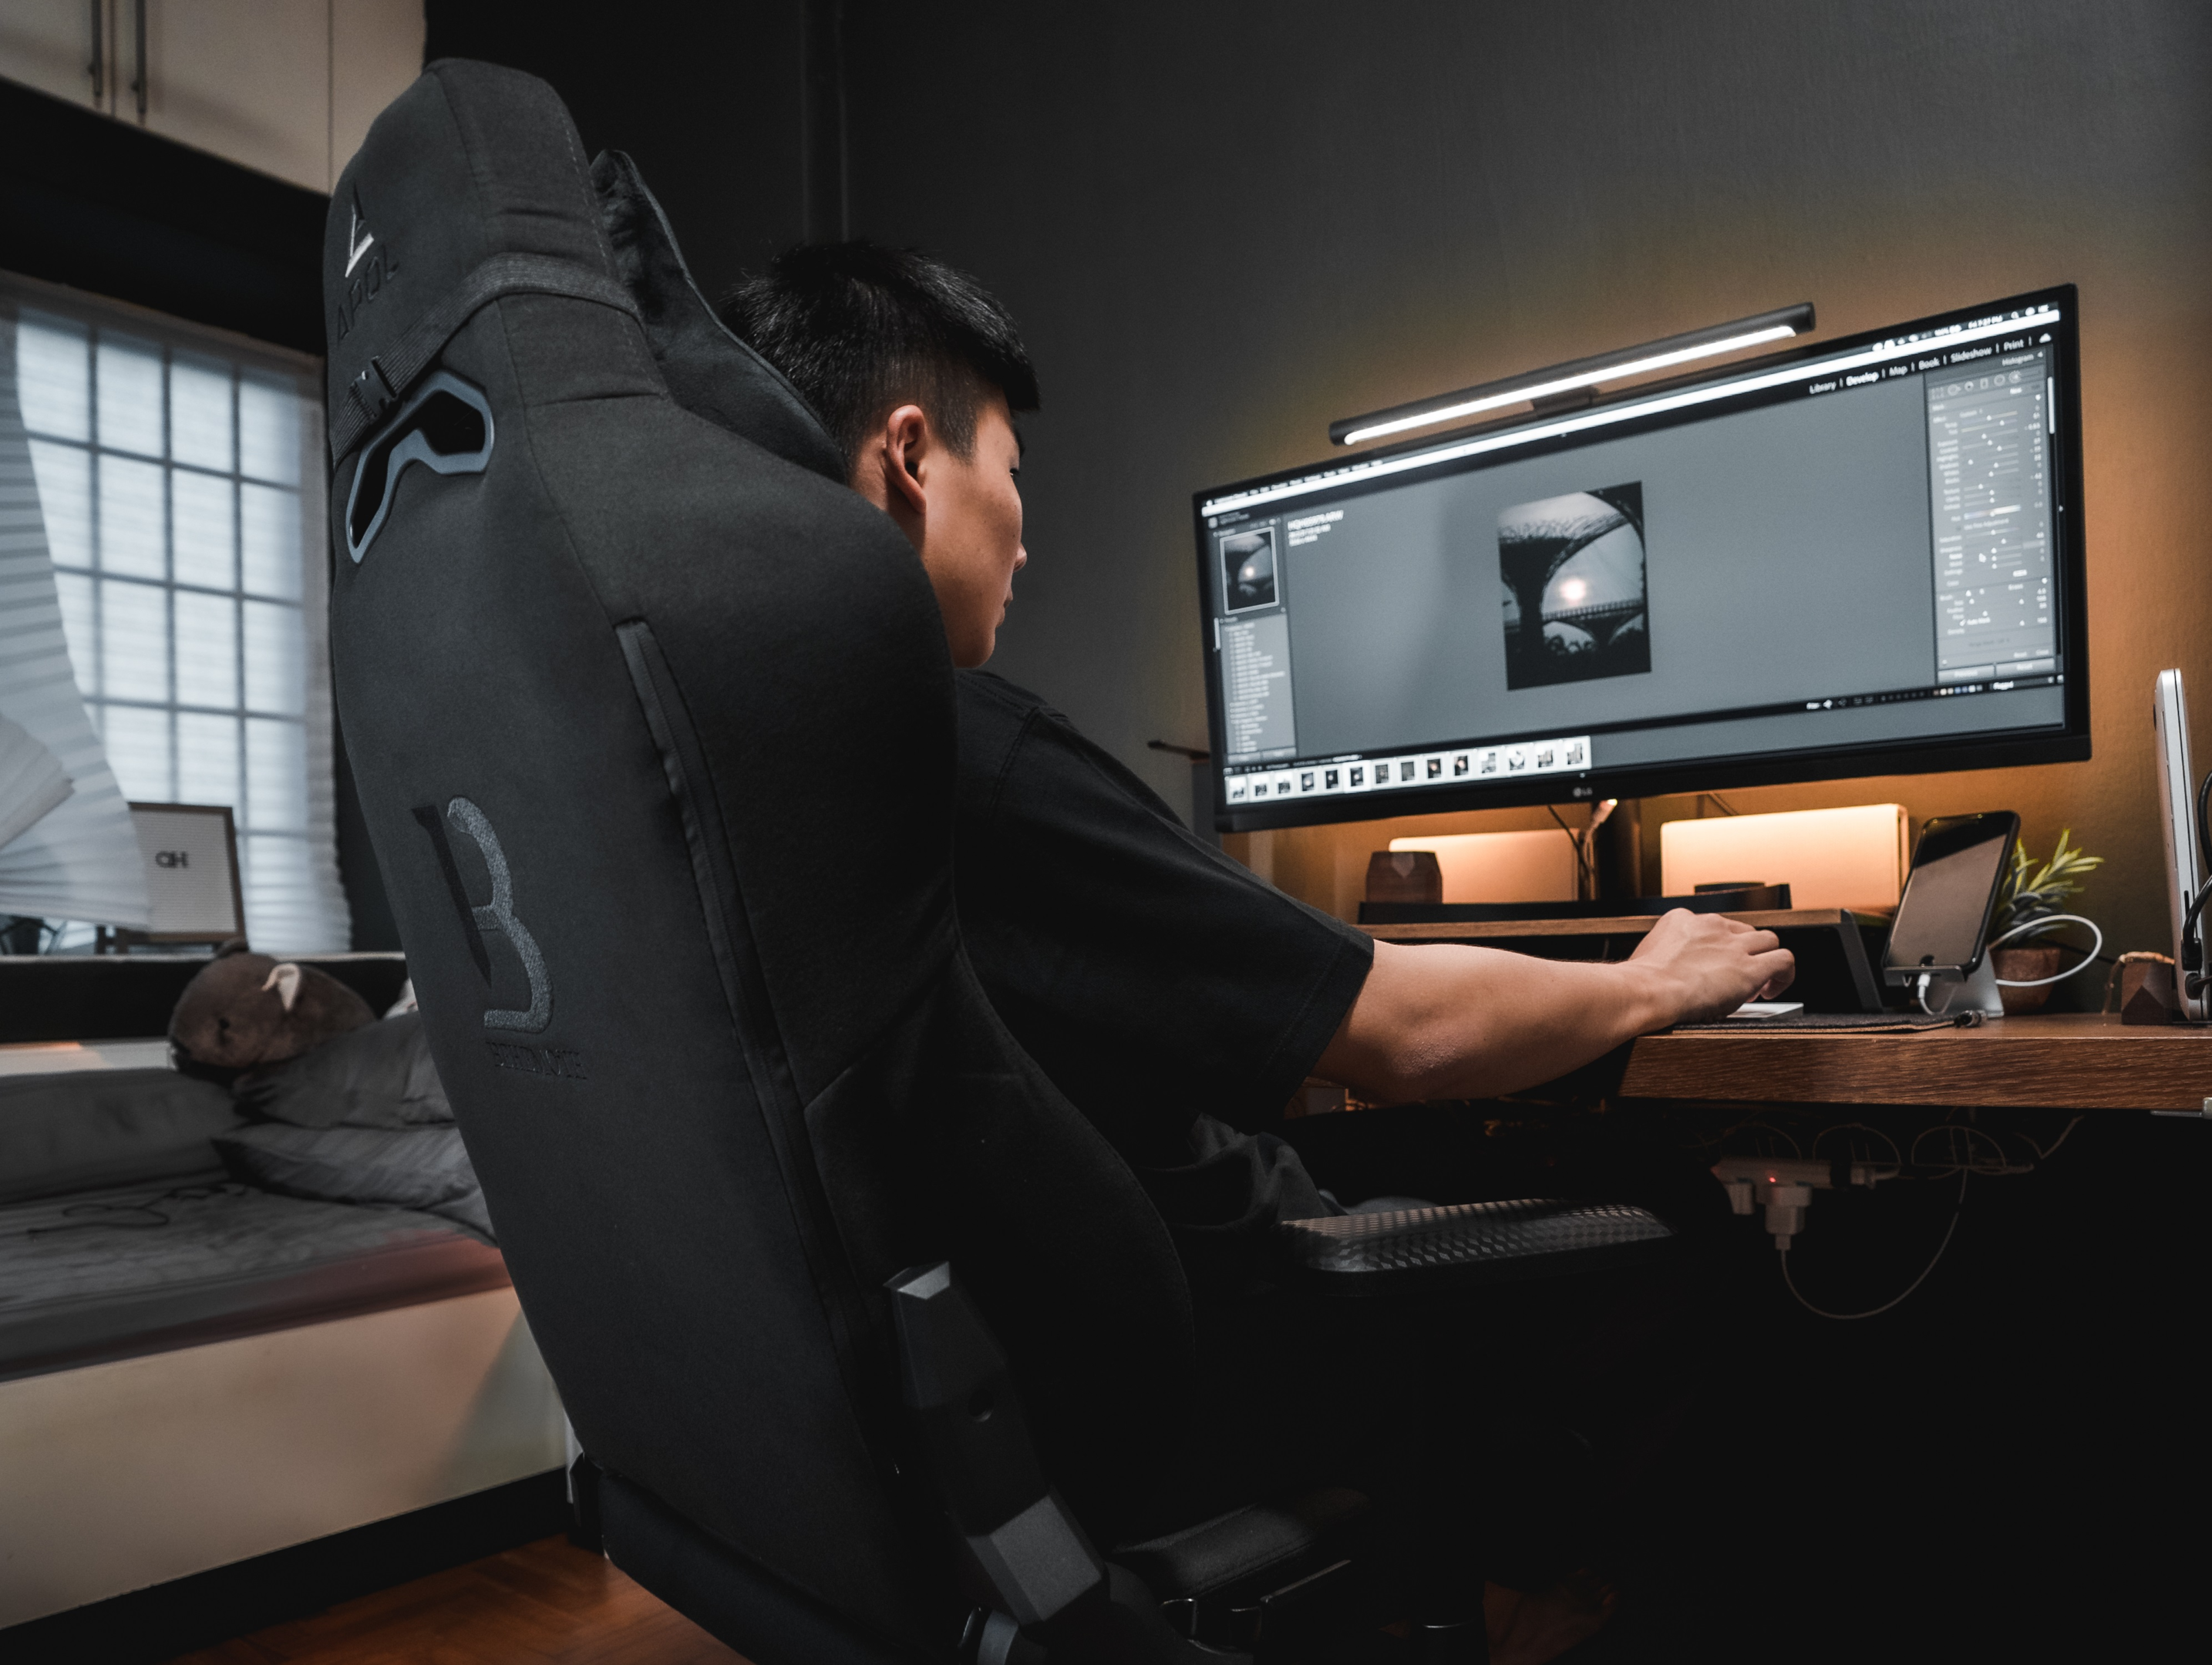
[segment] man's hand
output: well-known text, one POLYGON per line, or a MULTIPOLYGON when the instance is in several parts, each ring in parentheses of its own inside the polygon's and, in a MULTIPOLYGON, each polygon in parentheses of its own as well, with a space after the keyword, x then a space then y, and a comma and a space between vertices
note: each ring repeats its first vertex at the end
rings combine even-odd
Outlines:
POLYGON ((1787 988, 1794 977, 1794 956, 1781 948, 1776 934, 1719 915, 1698 915, 1679 908, 1662 916, 1631 956, 1629 965, 1640 968, 1653 982, 1651 994, 1663 1025, 1721 1019, 1747 1000, 1772 998, 1787 988))
POLYGON ((1317 1065, 1318 1073, 1374 1102, 1496 1097, 1557 1078, 1650 1030, 1724 1015, 1749 998, 1780 993, 1792 980, 1795 962, 1773 934, 1722 916, 1675 910, 1658 920, 1629 960, 1616 963, 1555 961, 1478 946, 1378 944, 1364 987, 1317 1065))

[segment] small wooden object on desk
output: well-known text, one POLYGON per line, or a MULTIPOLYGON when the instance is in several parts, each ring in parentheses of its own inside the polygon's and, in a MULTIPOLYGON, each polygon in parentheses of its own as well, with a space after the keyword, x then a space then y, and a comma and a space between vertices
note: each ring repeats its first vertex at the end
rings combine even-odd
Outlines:
POLYGON ((1439 860, 1432 851, 1383 851, 1372 854, 1365 880, 1365 899, 1370 902, 1435 904, 1442 902, 1443 879, 1439 860))
POLYGON ((2163 954, 2137 952, 2123 955, 2116 968, 2118 984, 2118 1004, 2122 1023, 2130 1025, 2159 1026, 2179 1021, 2181 1007, 2172 960, 2163 954))

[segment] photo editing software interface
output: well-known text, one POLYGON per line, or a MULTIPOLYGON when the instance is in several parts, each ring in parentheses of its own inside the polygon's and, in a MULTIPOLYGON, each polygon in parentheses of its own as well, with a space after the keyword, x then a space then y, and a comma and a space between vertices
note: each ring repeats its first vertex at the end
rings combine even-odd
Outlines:
MULTIPOLYGON (((1414 794, 1373 813, 1419 813, 1421 796, 1572 799, 1593 789, 1555 776, 1626 778, 1722 761, 1795 758, 1802 779, 1820 758, 2063 732, 2067 674, 2060 418, 2073 292, 2059 290, 1746 365, 1597 405, 1197 495, 1221 809, 1231 817, 1308 800, 1414 794)), ((1315 818, 1346 819, 1351 805, 1312 802, 1315 818)))

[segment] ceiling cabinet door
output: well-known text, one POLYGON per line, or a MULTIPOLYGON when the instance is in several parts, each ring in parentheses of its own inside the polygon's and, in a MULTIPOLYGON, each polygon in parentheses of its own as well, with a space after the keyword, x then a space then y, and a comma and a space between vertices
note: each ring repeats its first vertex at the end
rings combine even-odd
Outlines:
POLYGON ((115 0, 7 0, 0 8, 0 76, 62 99, 111 112, 115 109, 112 16, 115 0))
POLYGON ((426 30, 422 0, 0 0, 0 76, 312 190, 329 191, 380 112, 413 81, 421 66, 426 30))
POLYGON ((330 189, 359 147, 374 118, 415 81, 423 63, 426 27, 423 0, 334 0, 331 6, 331 134, 330 189))
MULTIPOLYGON (((291 0, 144 0, 143 121, 149 130, 311 189, 327 191, 331 178, 331 21, 328 6, 291 0)), ((139 114, 137 64, 132 63, 117 112, 127 120, 139 114)), ((135 58, 135 0, 122 0, 117 8, 127 56, 135 58)))

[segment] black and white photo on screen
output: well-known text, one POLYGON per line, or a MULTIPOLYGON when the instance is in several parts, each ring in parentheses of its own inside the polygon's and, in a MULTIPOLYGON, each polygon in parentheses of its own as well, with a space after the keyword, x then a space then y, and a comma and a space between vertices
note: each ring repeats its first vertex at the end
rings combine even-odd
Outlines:
POLYGON ((1276 605, 1279 597, 1274 528, 1271 526, 1223 535, 1218 541, 1224 594, 1224 611, 1232 613, 1276 605))
POLYGON ((1500 512, 1498 525, 1498 563, 1502 583, 1508 688, 1513 690, 1649 672, 1651 667, 1644 513, 1640 481, 1516 504, 1500 512))

